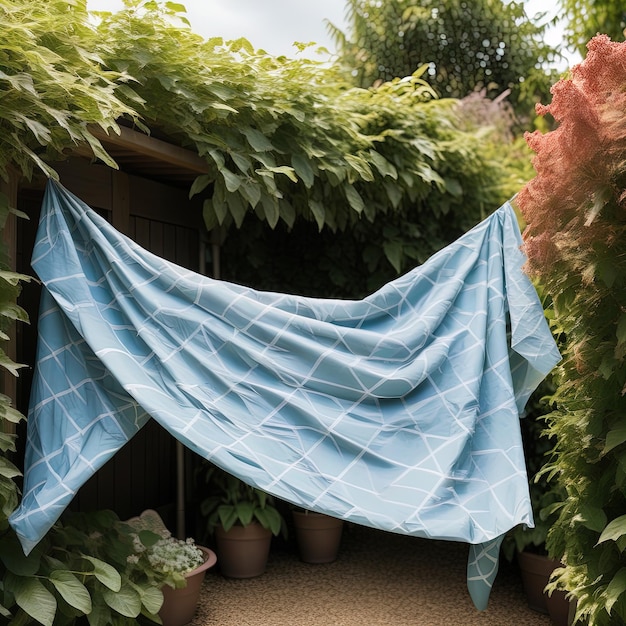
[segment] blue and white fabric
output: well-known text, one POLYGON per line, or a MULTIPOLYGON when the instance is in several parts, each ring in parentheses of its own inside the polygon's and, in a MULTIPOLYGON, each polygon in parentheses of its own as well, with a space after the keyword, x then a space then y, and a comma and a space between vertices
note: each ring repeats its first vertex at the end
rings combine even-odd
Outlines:
POLYGON ((23 502, 9 519, 28 552, 56 521, 81 486, 152 417, 190 449, 251 484, 296 505, 380 529, 422 537, 469 542, 468 584, 475 606, 484 609, 497 568, 497 549, 504 533, 519 524, 534 525, 518 419, 530 394, 560 358, 534 287, 522 270, 521 238, 514 211, 508 203, 429 261, 362 300, 319 299, 259 291, 202 276, 151 254, 120 233, 59 184, 51 181, 46 190, 32 264, 43 284, 37 364, 30 405, 23 502))

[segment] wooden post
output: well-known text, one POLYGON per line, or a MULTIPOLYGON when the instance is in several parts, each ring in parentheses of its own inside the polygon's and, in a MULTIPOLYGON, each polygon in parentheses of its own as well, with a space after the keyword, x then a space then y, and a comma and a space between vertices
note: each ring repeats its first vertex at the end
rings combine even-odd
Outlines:
MULTIPOLYGON (((10 270, 16 271, 17 245, 17 217, 13 214, 9 214, 2 232, 2 240, 7 249, 10 270)), ((17 194, 20 177, 17 171, 11 168, 8 171, 8 181, 0 180, 0 190, 7 198, 10 207, 17 208, 17 194)), ((14 407, 17 401, 17 378, 3 367, 0 377, 0 385, 2 393, 11 399, 14 407)), ((16 324, 14 320, 6 331, 10 339, 4 343, 4 350, 9 358, 15 361, 17 352, 16 343, 16 324)), ((16 425, 7 421, 3 421, 3 431, 14 434, 16 430, 16 425)))

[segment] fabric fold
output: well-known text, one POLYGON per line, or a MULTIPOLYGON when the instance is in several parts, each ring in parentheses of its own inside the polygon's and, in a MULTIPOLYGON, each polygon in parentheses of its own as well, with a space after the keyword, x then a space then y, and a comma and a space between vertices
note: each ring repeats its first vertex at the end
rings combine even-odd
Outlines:
POLYGON ((533 285, 522 271, 521 239, 514 211, 508 203, 422 265, 361 300, 318 299, 260 291, 202 276, 151 254, 121 234, 59 184, 51 181, 46 190, 32 264, 43 284, 37 363, 29 413, 24 496, 10 520, 26 552, 33 548, 59 517, 78 489, 152 417, 187 447, 247 482, 297 505, 388 531, 469 543, 477 547, 468 564, 468 583, 476 606, 485 606, 494 574, 492 545, 517 524, 533 524, 518 417, 531 392, 560 359, 533 285))

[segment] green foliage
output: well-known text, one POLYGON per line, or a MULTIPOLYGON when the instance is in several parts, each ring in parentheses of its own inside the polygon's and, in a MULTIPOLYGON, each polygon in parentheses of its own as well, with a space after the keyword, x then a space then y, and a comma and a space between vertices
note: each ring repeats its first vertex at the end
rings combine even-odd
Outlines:
POLYGON ((348 0, 348 34, 331 27, 340 51, 340 62, 346 72, 350 74, 358 85, 364 87, 411 74, 424 64, 428 64, 428 74, 439 93, 447 97, 462 98, 474 91, 485 89, 491 99, 509 89, 515 107, 527 115, 537 98, 548 93, 551 80, 542 67, 559 54, 544 42, 545 25, 536 25, 527 19, 522 3, 497 0, 464 1, 454 0, 443 3, 432 0, 390 0, 383 2, 372 0, 348 0))
POLYGON ((587 42, 598 33, 607 34, 613 41, 623 41, 626 27, 626 13, 623 0, 558 0, 561 10, 560 14, 566 16, 564 33, 568 47, 577 50, 584 58, 587 42))
POLYGON ((253 522, 259 522, 263 528, 268 529, 275 535, 286 529, 282 516, 275 507, 273 497, 265 492, 245 483, 236 477, 208 463, 204 463, 200 469, 204 476, 204 480, 208 487, 210 495, 202 501, 200 506, 202 515, 206 518, 207 531, 212 532, 216 526, 221 526, 226 532, 235 525, 246 526, 253 522))
POLYGON ((577 603, 577 617, 591 626, 606 626, 626 622, 625 537, 622 532, 626 503, 626 434, 623 425, 626 408, 626 339, 624 335, 626 303, 626 228, 624 220, 626 129, 623 108, 626 79, 626 44, 611 42, 601 35, 589 43, 589 55, 570 77, 554 85, 552 102, 546 109, 561 125, 547 135, 533 134, 527 140, 537 153, 534 162, 538 175, 519 193, 517 201, 528 224, 525 239, 530 269, 546 288, 554 303, 554 327, 566 338, 561 349, 563 360, 555 371, 554 411, 547 415, 548 434, 556 444, 552 458, 546 468, 546 477, 556 479, 565 493, 554 509, 559 517, 548 534, 547 547, 551 555, 563 559, 566 566, 555 583, 571 592, 577 603))
MULTIPOLYGON (((209 166, 209 174, 198 177, 190 191, 203 197, 207 228, 265 227, 284 234, 301 227, 315 235, 314 252, 319 241, 337 234, 344 238, 341 247, 331 245, 311 256, 311 268, 327 270, 339 292, 366 292, 428 256, 471 226, 508 197, 499 157, 483 155, 485 132, 462 126, 453 100, 438 100, 420 73, 370 89, 353 88, 338 69, 304 59, 273 58, 255 50, 243 39, 227 44, 217 39, 205 41, 187 29, 181 4, 128 0, 119 14, 100 13, 97 23, 89 19, 85 0, 0 0, 0 127, 0 176, 6 180, 10 170, 29 178, 38 170, 54 177, 50 164, 77 147, 90 149, 96 159, 116 167, 90 130, 96 127, 115 134, 122 124, 161 136, 202 156, 209 166)), ((140 613, 152 618, 158 603, 153 588, 161 578, 146 568, 130 568, 128 534, 115 519, 72 518, 55 527, 32 556, 24 559, 6 521, 17 502, 16 469, 5 455, 16 448, 9 426, 23 418, 0 395, 0 529, 3 533, 0 613, 17 610, 16 623, 69 623, 88 613, 90 625, 134 623, 140 613)), ((0 268, 0 339, 6 340, 9 325, 27 318, 16 302, 22 277, 11 272, 4 250, 0 268)), ((256 518, 277 533, 282 523, 267 494, 253 492, 254 507, 234 501, 227 520, 256 518)), ((0 229, 13 210, 0 195, 0 229)), ((0 351, 0 363, 15 375, 19 367, 0 351)), ((243 259, 244 247, 234 251, 243 259)))
POLYGON ((0 126, 4 129, 0 136, 0 176, 6 180, 8 165, 15 167, 26 177, 31 177, 34 166, 53 176, 46 160, 60 157, 65 148, 82 143, 91 146, 96 156, 113 165, 98 141, 89 131, 89 124, 95 124, 104 129, 117 129, 117 119, 126 114, 132 115, 132 111, 115 96, 123 88, 129 77, 102 68, 99 54, 106 46, 87 19, 86 0, 51 0, 44 3, 33 0, 0 0, 0 86, 3 96, 0 100, 0 126))
POLYGON ((514 119, 510 107, 504 99, 492 101, 477 93, 461 101, 436 100, 419 105, 419 114, 412 118, 400 117, 385 97, 403 81, 395 81, 372 92, 369 118, 372 129, 383 133, 385 123, 402 131, 392 144, 383 144, 377 151, 399 172, 397 182, 388 182, 376 189, 359 191, 363 195, 370 192, 370 201, 376 210, 372 221, 362 219, 340 232, 318 231, 316 225, 300 220, 290 228, 280 224, 274 230, 257 221, 244 223, 240 229, 228 231, 221 249, 222 278, 271 291, 284 291, 322 297, 361 298, 371 293, 390 280, 424 262, 434 253, 469 229, 518 190, 532 174, 531 153, 523 140, 513 138, 514 119), (419 153, 420 162, 412 173, 407 173, 405 163, 415 162, 419 153))
MULTIPOLYGON (((434 94, 418 72, 404 80, 394 80, 375 89, 355 89, 343 79, 338 69, 305 59, 272 58, 254 51, 244 39, 227 45, 220 40, 203 41, 188 30, 173 27, 157 12, 143 13, 138 2, 126 12, 106 18, 98 28, 112 49, 103 56, 108 67, 134 76, 133 90, 147 103, 141 109, 147 124, 206 157, 211 172, 198 178, 191 191, 205 196, 205 221, 208 228, 239 226, 252 214, 274 228, 281 221, 289 229, 299 220, 311 221, 320 229, 345 230, 384 214, 402 213, 402 207, 434 199, 447 214, 456 203, 468 206, 468 188, 460 186, 458 172, 480 159, 477 137, 455 131, 451 101, 432 102, 434 94)), ((386 245, 387 256, 398 268, 402 263, 396 247, 386 245)), ((470 199, 468 213, 477 209, 470 199)))
POLYGON ((10 530, 4 533, 0 542, 0 571, 4 583, 0 590, 0 612, 6 616, 12 611, 15 624, 29 624, 35 621, 46 626, 73 624, 85 615, 90 626, 103 626, 135 624, 139 618, 160 623, 157 614, 163 602, 161 587, 166 584, 177 587, 185 585, 183 575, 175 571, 165 570, 151 557, 154 547, 159 545, 160 535, 144 530, 138 533, 132 525, 120 521, 111 510, 88 514, 67 514, 62 523, 58 523, 26 558, 15 534, 10 530))

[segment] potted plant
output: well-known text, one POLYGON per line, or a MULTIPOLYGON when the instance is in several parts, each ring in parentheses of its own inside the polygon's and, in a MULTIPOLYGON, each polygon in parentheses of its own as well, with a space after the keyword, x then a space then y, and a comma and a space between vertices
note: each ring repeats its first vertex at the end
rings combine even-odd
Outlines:
POLYGON ((216 563, 216 554, 206 547, 197 545, 191 537, 184 540, 172 537, 157 513, 152 510, 146 510, 140 516, 128 521, 134 532, 134 542, 135 554, 128 557, 128 561, 136 567, 158 572, 160 588, 163 596, 163 602, 158 614, 164 626, 183 626, 193 619, 206 572, 216 563))
POLYGON ((522 423, 522 431, 525 447, 527 470, 531 477, 529 488, 535 525, 533 529, 520 524, 508 534, 502 548, 504 556, 510 561, 516 557, 529 607, 534 610, 551 616, 553 623, 559 626, 566 626, 568 622, 569 605, 565 592, 557 590, 546 592, 546 588, 555 569, 561 567, 560 561, 549 556, 546 546, 548 534, 556 518, 563 499, 562 487, 550 480, 546 472, 547 459, 554 445, 548 437, 542 420, 547 408, 546 404, 554 391, 553 382, 549 378, 542 383, 528 403, 529 414, 522 423))
POLYGON ((296 534, 296 539, 301 560, 308 563, 329 563, 336 559, 340 547, 343 528, 343 520, 321 513, 311 511, 307 509, 292 508, 292 517, 296 534))
POLYGON ((204 473, 211 494, 200 503, 201 515, 206 519, 206 528, 209 533, 215 535, 216 548, 222 574, 234 578, 247 578, 260 575, 265 571, 270 549, 272 536, 276 536, 285 530, 284 519, 275 506, 273 497, 263 491, 212 465, 206 465, 204 473))

